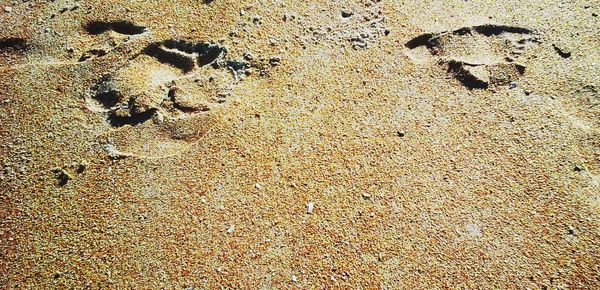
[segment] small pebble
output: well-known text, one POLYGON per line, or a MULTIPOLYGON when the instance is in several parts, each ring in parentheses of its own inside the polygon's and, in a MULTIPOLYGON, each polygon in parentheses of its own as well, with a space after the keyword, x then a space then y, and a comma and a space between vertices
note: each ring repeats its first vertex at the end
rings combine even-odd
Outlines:
POLYGON ((481 230, 480 229, 478 225, 474 224, 469 224, 465 225, 465 227, 466 230, 469 235, 474 237, 478 237, 482 236, 481 230))
POLYGON ((280 64, 281 60, 281 58, 279 57, 272 57, 269 61, 269 62, 272 66, 276 66, 280 64))
POLYGON ((12 7, 8 6, 5 6, 4 9, 5 12, 8 13, 12 12, 12 7))
POLYGON ((257 183, 255 184, 255 188, 259 190, 263 188, 263 186, 261 184, 257 183))
POLYGON ((571 236, 572 235, 576 236, 577 234, 575 228, 573 226, 569 225, 568 228, 568 232, 571 236))
POLYGON ((292 275, 291 280, 292 282, 297 283, 298 281, 296 276, 294 275, 292 275))
POLYGON ((296 17, 292 14, 286 13, 285 15, 284 13, 283 20, 284 21, 290 21, 295 19, 296 17))
POLYGON ((77 165, 76 173, 77 172, 79 174, 83 173, 86 169, 88 165, 87 161, 83 160, 77 165))
POLYGON ((353 43, 353 47, 354 49, 361 48, 365 48, 367 47, 367 43, 362 40, 360 41, 354 41, 353 43))
POLYGON ((230 225, 228 229, 227 230, 227 234, 231 234, 233 233, 235 229, 235 225, 230 225))
POLYGON ((354 13, 350 11, 344 10, 343 11, 342 9, 341 14, 343 18, 347 18, 351 17, 354 13))
POLYGON ((55 168, 52 170, 55 175, 56 180, 57 178, 58 184, 58 185, 63 186, 67 184, 68 182, 69 181, 73 179, 72 175, 71 175, 65 170, 61 168, 55 168))
POLYGON ((309 202, 306 206, 306 213, 309 214, 313 214, 314 208, 314 204, 313 202, 309 202))
POLYGON ((371 198, 371 194, 367 193, 368 192, 364 192, 363 191, 362 196, 364 199, 368 199, 371 198))
POLYGON ((401 130, 402 131, 397 131, 397 136, 400 137, 404 137, 405 136, 405 132, 401 130))

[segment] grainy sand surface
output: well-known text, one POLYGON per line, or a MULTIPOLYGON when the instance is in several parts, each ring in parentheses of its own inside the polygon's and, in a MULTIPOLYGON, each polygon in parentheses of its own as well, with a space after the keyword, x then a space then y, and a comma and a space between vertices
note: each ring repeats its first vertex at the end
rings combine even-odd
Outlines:
POLYGON ((191 1, 0 1, 0 289, 217 289, 600 289, 600 33, 598 1, 458 1, 361 0, 357 1, 191 1))

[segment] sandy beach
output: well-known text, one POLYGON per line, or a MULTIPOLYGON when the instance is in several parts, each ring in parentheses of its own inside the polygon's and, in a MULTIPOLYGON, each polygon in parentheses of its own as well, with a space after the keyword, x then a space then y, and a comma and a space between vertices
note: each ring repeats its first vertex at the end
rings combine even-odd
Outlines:
POLYGON ((600 289, 600 21, 599 1, 504 0, 500 1, 410 1, 406 0, 308 1, 157 0, 149 1, 0 1, 0 289, 600 289))

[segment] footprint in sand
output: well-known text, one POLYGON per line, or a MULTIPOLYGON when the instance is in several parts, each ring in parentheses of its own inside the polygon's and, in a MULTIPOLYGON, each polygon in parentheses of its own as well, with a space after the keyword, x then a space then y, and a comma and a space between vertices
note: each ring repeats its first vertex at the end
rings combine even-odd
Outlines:
POLYGON ((421 62, 434 58, 438 64, 445 66, 465 87, 472 89, 485 89, 491 86, 507 84, 515 80, 525 73, 525 65, 518 63, 518 59, 529 45, 539 43, 535 33, 528 29, 518 27, 498 25, 480 25, 460 28, 456 30, 422 34, 408 41, 405 45, 410 51, 409 55, 414 61, 421 62))
MULTIPOLYGON (((99 137, 106 151, 113 157, 161 158, 176 155, 205 134, 215 120, 218 113, 231 97, 231 91, 249 71, 250 63, 228 59, 226 48, 218 44, 207 42, 194 43, 180 40, 166 40, 148 44, 139 51, 133 53, 124 65, 105 75, 93 86, 86 98, 88 108, 103 115, 111 128, 99 137)), ((128 35, 146 33, 146 29, 126 22, 98 22, 86 26, 86 30, 91 34, 103 35, 109 33, 128 35)))
POLYGON ((169 156, 186 148, 189 144, 203 135, 214 121, 214 113, 225 105, 232 89, 250 66, 246 63, 226 60, 226 48, 212 43, 191 43, 175 40, 168 40, 147 45, 139 55, 129 61, 126 65, 103 77, 92 89, 93 93, 87 101, 95 110, 104 114, 108 123, 114 128, 104 136, 106 144, 115 145, 107 147, 110 154, 123 156, 160 157, 169 156))
POLYGON ((7 38, 0 38, 0 66, 2 66, 5 61, 9 61, 10 59, 15 57, 22 56, 23 54, 29 47, 27 39, 16 37, 9 37, 7 38))
POLYGON ((148 31, 145 27, 136 25, 130 22, 124 21, 94 21, 85 25, 84 28, 90 38, 91 47, 84 48, 84 53, 79 57, 79 61, 81 62, 95 58, 104 56, 116 49, 117 49, 131 40, 146 35, 148 31))

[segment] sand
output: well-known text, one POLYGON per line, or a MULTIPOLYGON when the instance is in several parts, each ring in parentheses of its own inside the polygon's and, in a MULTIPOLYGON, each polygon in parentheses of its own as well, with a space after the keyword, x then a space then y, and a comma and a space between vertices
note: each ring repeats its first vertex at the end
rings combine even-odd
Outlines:
POLYGON ((0 289, 442 289, 600 289, 600 43, 597 1, 376 1, 195 1, 55 1, 0 1, 0 289))

